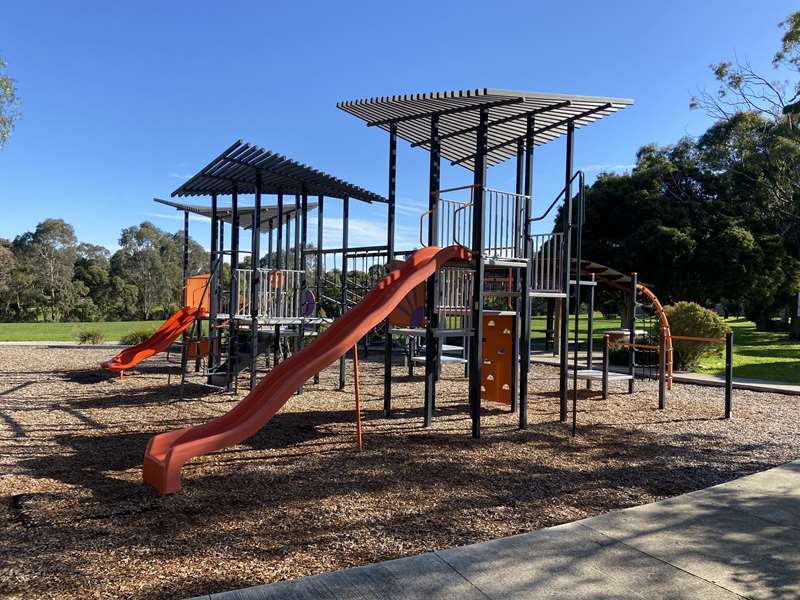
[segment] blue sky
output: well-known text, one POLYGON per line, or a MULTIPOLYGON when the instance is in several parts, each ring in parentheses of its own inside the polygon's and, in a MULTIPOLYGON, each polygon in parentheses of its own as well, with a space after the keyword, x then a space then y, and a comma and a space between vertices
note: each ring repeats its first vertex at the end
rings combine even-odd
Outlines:
MULTIPOLYGON (((689 97, 700 87, 714 87, 707 65, 735 54, 766 70, 780 38, 777 23, 797 7, 795 2, 710 1, 640 2, 460 2, 128 2, 17 2, 5 4, 0 25, 0 53, 17 82, 23 115, 9 143, 0 153, 0 237, 12 238, 47 217, 62 217, 74 226, 79 239, 115 248, 121 228, 147 219, 172 232, 180 227, 177 216, 152 202, 152 196, 164 197, 236 139, 242 138, 385 194, 387 135, 335 108, 338 100, 411 92, 490 87, 634 98, 636 105, 577 133, 575 167, 586 169, 590 178, 602 169, 623 169, 634 163, 636 150, 645 143, 668 144, 686 134, 699 135, 710 122, 705 115, 688 110, 689 97)), ((398 241, 413 244, 418 225, 417 207, 426 201, 427 152, 399 143, 398 241)), ((534 191, 537 204, 547 204, 563 183, 563 141, 538 150, 534 191)), ((351 243, 380 243, 384 238, 385 208, 353 206, 351 243)), ((490 169, 490 185, 513 190, 513 164, 490 169)), ((443 186, 471 183, 470 172, 443 163, 443 186)), ((192 236, 207 245, 209 227, 200 222, 192 225, 192 236)), ((341 203, 330 200, 329 223, 334 227, 341 203)), ((326 246, 338 245, 338 233, 326 230, 326 246)))

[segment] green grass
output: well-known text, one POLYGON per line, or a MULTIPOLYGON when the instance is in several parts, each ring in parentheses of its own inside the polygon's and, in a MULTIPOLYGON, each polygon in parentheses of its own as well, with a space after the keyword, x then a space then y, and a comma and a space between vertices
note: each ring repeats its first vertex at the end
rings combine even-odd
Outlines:
MULTIPOLYGON (((800 342, 789 340, 786 332, 765 332, 757 331, 753 322, 737 318, 726 319, 734 332, 734 377, 749 378, 796 384, 800 384, 800 342)), ((605 319, 598 312, 594 319, 594 330, 595 352, 600 351, 603 331, 620 329, 619 317, 605 319)), ((721 348, 719 352, 702 360, 696 372, 720 375, 724 375, 724 352, 721 348)), ((544 315, 532 318, 532 337, 536 340, 543 340, 546 323, 544 315)), ((585 340, 586 330, 586 316, 582 314, 580 324, 581 335, 585 340)), ((573 331, 574 317, 570 317, 570 331, 573 331)))
MULTIPOLYGON (((734 345, 733 368, 734 378, 740 377, 800 384, 800 342, 789 340, 786 332, 766 332, 756 331, 754 323, 743 319, 732 318, 725 321, 732 327, 734 334, 734 345)), ((724 374, 724 356, 721 352, 703 360, 698 372, 720 375, 724 374)))
POLYGON ((48 322, 22 323, 0 323, 0 341, 66 341, 77 342, 77 333, 82 329, 89 329, 101 331, 105 340, 111 342, 116 341, 133 330, 142 328, 157 329, 163 321, 122 321, 120 322, 54 323, 48 322))

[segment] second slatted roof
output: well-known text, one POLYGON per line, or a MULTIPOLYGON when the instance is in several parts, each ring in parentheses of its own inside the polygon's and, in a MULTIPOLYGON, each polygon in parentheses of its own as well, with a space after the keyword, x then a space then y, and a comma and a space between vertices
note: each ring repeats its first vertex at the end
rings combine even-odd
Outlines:
POLYGON ((367 202, 386 202, 385 197, 266 149, 238 140, 170 195, 179 197, 218 194, 229 195, 236 189, 241 194, 254 194, 257 174, 261 176, 262 194, 282 193, 287 195, 304 193, 339 198, 347 197, 367 202))
POLYGON ((487 108, 489 112, 488 152, 487 163, 490 167, 517 155, 517 141, 526 135, 526 115, 535 114, 535 145, 543 145, 566 133, 568 121, 573 120, 577 129, 634 103, 629 99, 543 93, 481 88, 482 89, 413 94, 344 101, 337 104, 339 108, 366 121, 368 126, 376 126, 388 131, 395 122, 398 136, 416 146, 430 149, 430 122, 433 114, 439 114, 440 147, 442 156, 456 164, 473 170, 477 128, 480 108, 487 108))
MULTIPOLYGON (((153 199, 158 203, 172 207, 179 211, 183 211, 206 217, 210 219, 213 213, 211 206, 194 205, 156 198, 153 199)), ((261 210, 261 216, 260 231, 267 232, 271 229, 275 229, 279 226, 278 219, 278 207, 274 205, 264 205, 261 210)), ((251 206, 239 206, 237 209, 240 228, 251 229, 253 225, 253 217, 255 213, 255 208, 251 206)), ((283 217, 282 222, 287 223, 293 219, 297 218, 298 209, 295 207, 294 200, 287 200, 284 204, 282 213, 283 217)), ((217 207, 216 213, 218 218, 227 223, 233 223, 232 207, 217 207)), ((307 205, 308 211, 316 208, 319 203, 309 201, 307 205)))

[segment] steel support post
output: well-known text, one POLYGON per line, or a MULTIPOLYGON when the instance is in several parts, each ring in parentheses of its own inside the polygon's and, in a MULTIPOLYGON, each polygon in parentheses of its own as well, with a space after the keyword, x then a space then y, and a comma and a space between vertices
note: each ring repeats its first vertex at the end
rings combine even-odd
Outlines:
POLYGON ((631 274, 630 293, 631 301, 630 308, 629 331, 629 351, 628 372, 631 377, 628 382, 628 394, 634 393, 635 387, 635 377, 636 355, 635 343, 636 341, 636 316, 638 285, 638 276, 635 272, 631 274))
POLYGON ((475 266, 472 296, 472 322, 473 332, 469 358, 469 398, 473 438, 480 438, 481 381, 483 318, 484 260, 483 254, 484 240, 484 192, 486 181, 488 142, 488 124, 489 116, 488 109, 482 108, 479 113, 478 129, 476 133, 476 154, 474 162, 472 238, 472 255, 475 266))
POLYGON ((567 130, 565 166, 564 210, 562 214, 563 226, 562 271, 562 288, 564 295, 561 303, 559 351, 560 367, 559 391, 560 395, 560 421, 566 421, 568 404, 568 358, 569 336, 569 313, 571 258, 572 204, 572 188, 574 145, 574 121, 569 120, 567 130))
POLYGON ((250 386, 251 390, 255 388, 257 381, 258 333, 258 323, 260 279, 259 263, 260 259, 260 237, 262 190, 261 172, 256 172, 254 210, 252 218, 251 239, 251 278, 250 301, 251 323, 251 343, 250 386))
MULTIPOLYGON (((424 404, 424 427, 431 426, 435 404, 436 382, 438 372, 438 341, 433 332, 438 325, 436 312, 437 272, 426 280, 425 295, 426 333, 425 389, 424 404)), ((433 115, 430 122, 429 183, 429 196, 428 207, 429 211, 428 246, 437 246, 439 242, 438 237, 438 194, 440 186, 440 158, 439 119, 438 115, 433 115)))
POLYGON ((531 303, 529 291, 531 278, 532 249, 529 240, 529 221, 531 217, 532 189, 534 149, 535 115, 528 115, 526 127, 524 171, 525 182, 524 187, 525 203, 523 220, 522 237, 523 248, 525 252, 526 266, 521 272, 520 291, 520 299, 521 321, 519 346, 520 350, 519 399, 519 429, 526 429, 528 425, 528 378, 530 367, 531 303))
MULTIPOLYGON (((211 210, 210 269, 211 277, 208 290, 210 307, 209 310, 209 330, 208 334, 209 342, 208 364, 209 370, 216 366, 213 349, 216 342, 216 329, 215 327, 218 309, 217 301, 218 297, 217 292, 219 275, 218 271, 219 255, 218 239, 219 229, 219 221, 217 213, 217 194, 211 194, 211 210)), ((198 341, 201 333, 198 331, 198 341)), ((208 382, 211 382, 210 375, 208 382)))
POLYGON ((231 389, 231 378, 236 378, 238 373, 238 332, 234 316, 238 310, 239 282, 238 278, 239 246, 239 222, 238 199, 238 188, 234 185, 231 196, 232 221, 231 230, 231 274, 229 296, 229 327, 228 366, 227 389, 231 389))
MULTIPOLYGON (((182 288, 183 296, 182 301, 186 305, 186 284, 189 273, 189 212, 184 210, 183 229, 183 254, 182 277, 183 275, 182 288)), ((180 398, 183 399, 183 394, 188 358, 188 331, 185 329, 182 335, 181 356, 181 370, 180 393, 180 398)))
MULTIPOLYGON (((343 220, 342 243, 342 258, 341 281, 341 311, 340 318, 347 310, 347 301, 348 255, 349 206, 349 199, 346 195, 343 200, 343 220)), ((339 390, 344 389, 345 385, 345 369, 346 353, 340 358, 339 369, 339 390)))
MULTIPOLYGON (((324 196, 319 194, 318 199, 317 240, 315 274, 315 317, 319 320, 320 314, 322 287, 322 281, 324 270, 322 249, 324 241, 323 237, 324 205, 324 196)), ((313 382, 318 385, 320 381, 319 373, 315 373, 313 382)), ((315 328, 318 335, 320 331, 319 323, 315 328)))
POLYGON ((577 421, 578 377, 578 367, 580 340, 580 331, 581 297, 582 287, 581 283, 582 263, 582 244, 584 188, 582 175, 579 175, 579 185, 577 213, 576 244, 575 293, 574 324, 573 373, 572 408, 572 435, 576 435, 577 421))
MULTIPOLYGON (((397 148, 397 123, 391 123, 389 134, 389 151, 387 207, 387 263, 390 270, 394 257, 395 233, 396 176, 397 148)), ((392 338, 389 332, 390 326, 388 318, 385 322, 386 331, 384 353, 384 416, 388 418, 391 414, 392 349, 392 338)))
MULTIPOLYGON (((517 411, 519 402, 520 346, 520 331, 521 319, 520 310, 522 306, 522 292, 519 287, 523 277, 521 272, 525 269, 514 268, 512 272, 512 281, 509 291, 512 295, 509 299, 509 307, 513 308, 514 314, 512 328, 512 342, 511 347, 512 361, 511 390, 510 388, 511 402, 510 410, 512 413, 517 411)), ((523 202, 522 197, 524 182, 524 156, 525 140, 521 139, 517 141, 516 152, 515 187, 513 237, 516 246, 515 257, 527 256, 525 248, 526 238, 523 234, 524 228, 521 221, 525 218, 520 210, 520 202, 523 202)))
MULTIPOLYGON (((593 345, 594 327, 593 318, 595 307, 596 276, 593 272, 590 277, 590 285, 587 324, 587 369, 592 370, 593 368, 593 345)), ((592 380, 587 378, 586 386, 588 390, 592 390, 592 380)))
POLYGON ((733 331, 726 332, 725 345, 725 399, 724 415, 726 419, 731 418, 732 414, 733 371, 733 331))
POLYGON ((666 341, 666 328, 660 328, 659 345, 659 353, 658 357, 659 361, 658 378, 658 406, 660 410, 664 410, 666 407, 666 364, 667 366, 666 355, 667 350, 666 341))
MULTIPOLYGON (((283 193, 279 191, 277 195, 277 222, 275 256, 275 261, 273 268, 280 271, 283 267, 283 241, 284 231, 283 227, 284 221, 284 197, 283 193)), ((280 363, 281 328, 279 324, 274 326, 273 335, 273 369, 280 363)), ((276 288, 274 308, 276 312, 275 316, 280 313, 281 299, 280 289, 276 288)), ((286 236, 288 239, 288 230, 286 236)))
POLYGON ((607 333, 603 337, 602 360, 602 396, 603 400, 608 400, 609 392, 609 382, 608 378, 609 374, 609 337, 607 333))

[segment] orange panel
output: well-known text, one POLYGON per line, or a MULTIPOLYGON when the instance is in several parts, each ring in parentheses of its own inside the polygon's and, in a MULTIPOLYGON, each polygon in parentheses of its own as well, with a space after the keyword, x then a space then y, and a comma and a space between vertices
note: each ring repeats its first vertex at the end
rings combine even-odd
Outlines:
POLYGON ((484 313, 483 320, 483 363, 481 369, 481 399, 508 405, 512 402, 511 393, 513 372, 512 353, 514 316, 484 313))
POLYGON ((210 275, 206 274, 189 277, 185 280, 185 285, 184 306, 189 307, 197 307, 202 298, 202 306, 199 306, 204 313, 210 311, 210 295, 206 289, 210 275))

